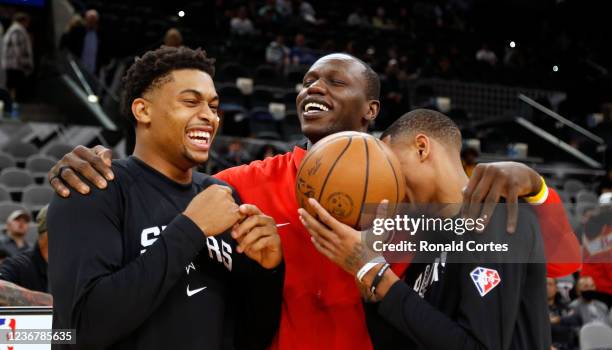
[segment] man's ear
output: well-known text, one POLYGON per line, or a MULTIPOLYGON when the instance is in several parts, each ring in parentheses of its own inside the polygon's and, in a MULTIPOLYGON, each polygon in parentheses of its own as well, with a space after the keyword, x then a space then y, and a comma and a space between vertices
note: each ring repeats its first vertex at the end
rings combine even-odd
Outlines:
POLYGON ((389 134, 387 135, 380 140, 387 145, 390 145, 391 141, 391 135, 389 134))
POLYGON ((380 102, 377 100, 370 100, 368 103, 368 109, 366 113, 365 119, 369 121, 370 122, 374 121, 375 119, 378 115, 380 111, 380 102))
POLYGON ((142 98, 136 98, 132 103, 131 107, 132 113, 138 123, 146 124, 150 124, 151 120, 151 113, 150 109, 151 107, 148 101, 142 98))
POLYGON ((421 162, 425 161, 429 156, 430 155, 431 145, 429 137, 423 134, 417 134, 415 138, 415 146, 417 153, 418 151, 418 156, 421 162))

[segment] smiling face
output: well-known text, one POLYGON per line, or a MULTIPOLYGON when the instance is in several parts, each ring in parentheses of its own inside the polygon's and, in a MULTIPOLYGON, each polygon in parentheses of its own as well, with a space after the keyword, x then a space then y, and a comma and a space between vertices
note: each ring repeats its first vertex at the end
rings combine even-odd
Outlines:
POLYGON ((332 54, 323 57, 313 64, 303 79, 303 87, 296 99, 296 103, 303 133, 313 144, 322 138, 334 133, 344 131, 367 131, 368 123, 377 116, 379 108, 378 101, 368 99, 367 92, 367 84, 364 65, 352 57, 344 54, 332 54))
POLYGON ((163 157, 165 161, 173 164, 182 169, 187 169, 207 161, 211 143, 219 125, 219 119, 217 115, 219 101, 211 75, 196 69, 182 69, 173 71, 166 76, 159 79, 156 85, 144 94, 143 98, 135 99, 132 105, 132 110, 137 122, 137 148, 141 142, 143 150, 150 156, 163 157))

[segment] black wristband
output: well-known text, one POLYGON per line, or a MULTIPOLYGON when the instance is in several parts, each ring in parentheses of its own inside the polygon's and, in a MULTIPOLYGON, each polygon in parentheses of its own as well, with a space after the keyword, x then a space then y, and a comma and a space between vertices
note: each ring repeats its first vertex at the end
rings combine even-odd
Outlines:
POLYGON ((374 296, 378 285, 382 279, 384 274, 386 270, 390 268, 390 264, 386 263, 378 272, 375 277, 370 288, 370 291, 374 296))

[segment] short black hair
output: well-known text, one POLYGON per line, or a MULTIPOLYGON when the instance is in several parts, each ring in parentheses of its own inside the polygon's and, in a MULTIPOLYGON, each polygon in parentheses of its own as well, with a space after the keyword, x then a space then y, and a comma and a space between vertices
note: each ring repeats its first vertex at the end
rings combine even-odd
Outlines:
POLYGON ((436 139, 454 147, 460 151, 462 142, 460 130, 454 122, 447 116, 437 111, 426 109, 417 109, 403 115, 388 127, 381 136, 381 139, 391 135, 391 142, 395 142, 393 140, 403 136, 413 135, 416 133, 423 133, 431 136, 436 139))
POLYGON ((380 96, 380 91, 381 87, 380 78, 378 74, 373 70, 371 66, 362 60, 350 54, 345 54, 351 57, 361 64, 365 68, 364 73, 364 77, 366 81, 366 95, 369 100, 379 100, 380 96))
POLYGON ((201 49, 192 49, 185 47, 173 47, 163 46, 158 49, 146 52, 143 56, 135 59, 135 61, 128 70, 122 79, 123 87, 123 91, 121 99, 121 111, 128 119, 134 127, 136 124, 136 120, 132 113, 131 108, 132 102, 148 91, 166 82, 165 78, 174 70, 187 69, 195 69, 200 70, 214 77, 215 68, 214 64, 216 60, 208 57, 205 51, 201 49))

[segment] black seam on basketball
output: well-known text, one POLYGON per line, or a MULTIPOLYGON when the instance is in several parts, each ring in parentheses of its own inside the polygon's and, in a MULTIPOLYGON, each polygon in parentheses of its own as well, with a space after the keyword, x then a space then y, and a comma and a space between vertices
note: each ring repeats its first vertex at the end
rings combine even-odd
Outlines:
MULTIPOLYGON (((369 154, 367 138, 366 137, 362 137, 364 141, 366 159, 365 180, 363 193, 363 197, 361 202, 361 206, 359 212, 359 218, 361 217, 367 195, 368 186, 369 172, 369 154)), ((359 221, 355 224, 359 227, 359 221)))
POLYGON ((338 162, 344 154, 350 145, 352 141, 352 136, 349 136, 349 141, 345 147, 336 159, 330 168, 326 176, 321 188, 317 201, 320 203, 322 195, 324 192, 325 187, 330 176, 332 174, 335 167, 338 162))
MULTIPOLYGON (((300 170, 297 175, 299 176, 301 173, 301 165, 306 163, 309 158, 315 154, 318 150, 310 151, 307 150, 307 154, 300 164, 300 170)), ((317 149, 318 148, 340 138, 346 137, 346 135, 341 135, 330 139, 323 143, 319 145, 317 145, 317 149)))
POLYGON ((393 175, 394 175, 396 186, 396 200, 395 202, 397 206, 399 203, 399 182, 397 177, 396 172, 392 163, 386 155, 386 153, 383 148, 378 139, 375 139, 377 145, 381 150, 385 156, 385 158, 389 164, 392 170, 393 175))

